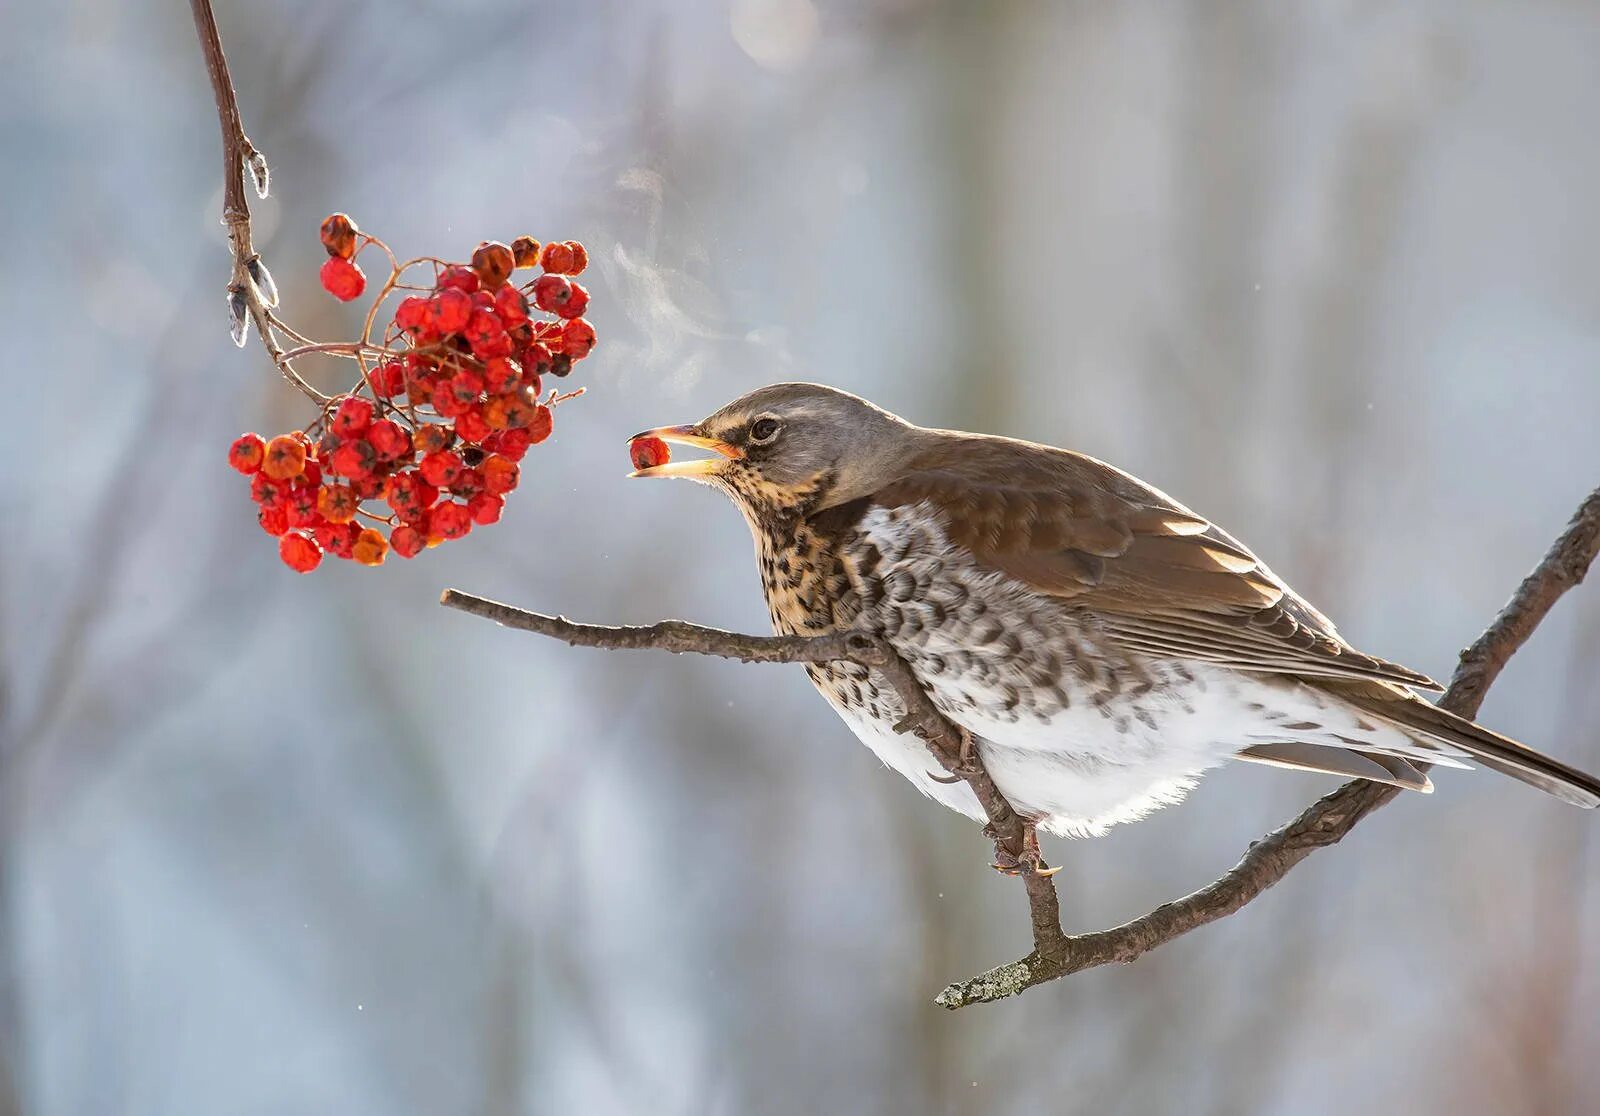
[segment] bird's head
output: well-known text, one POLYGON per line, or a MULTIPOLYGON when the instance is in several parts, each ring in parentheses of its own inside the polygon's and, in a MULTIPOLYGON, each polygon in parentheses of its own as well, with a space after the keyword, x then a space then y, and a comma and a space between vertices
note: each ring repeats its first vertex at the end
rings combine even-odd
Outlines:
POLYGON ((755 390, 729 403, 696 424, 656 428, 637 435, 712 451, 709 457, 667 463, 635 470, 634 477, 682 477, 713 485, 727 493, 754 524, 775 516, 807 515, 872 492, 890 476, 896 462, 904 459, 918 428, 857 396, 814 383, 782 383, 755 390))

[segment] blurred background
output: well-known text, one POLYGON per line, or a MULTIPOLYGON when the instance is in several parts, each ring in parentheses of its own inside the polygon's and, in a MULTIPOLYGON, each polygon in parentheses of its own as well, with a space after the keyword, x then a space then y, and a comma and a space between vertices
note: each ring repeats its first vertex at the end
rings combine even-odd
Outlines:
MULTIPOLYGON (((793 669, 572 649, 437 608, 445 585, 583 619, 637 622, 672 615, 757 632, 767 623, 745 526, 715 492, 625 482, 627 434, 690 419, 765 381, 811 377, 860 392, 912 419, 1051 441, 1113 460, 1230 527, 1365 647, 1442 677, 1600 477, 1600 66, 1600 9, 1590 2, 968 4, 955 0, 218 3, 247 129, 274 169, 254 230, 294 323, 314 337, 351 336, 358 317, 317 288, 317 222, 341 208, 406 254, 465 255, 483 237, 582 238, 601 345, 499 528, 374 573, 339 562, 301 579, 281 565, 224 453, 237 432, 300 426, 310 415, 259 350, 228 344, 217 122, 186 4, 74 0, 5 7, 0 62, 0 311, 7 325, 7 425, 0 450, 0 1114, 194 1113, 1330 1113, 1346 1111, 1594 1112, 1600 1071, 1600 869, 1596 820, 1496 776, 1440 773, 1438 794, 1397 802, 1240 914, 1140 960, 952 1015, 930 1005, 941 986, 1027 949, 1022 889, 988 870, 989 842, 877 764, 793 669)), ((1211 775, 1184 805, 1095 841, 1050 843, 1069 930, 1108 927, 1208 881, 1334 781, 1242 765, 1211 775)), ((1566 599, 1490 694, 1484 720, 1583 767, 1600 766, 1600 586, 1566 599)))

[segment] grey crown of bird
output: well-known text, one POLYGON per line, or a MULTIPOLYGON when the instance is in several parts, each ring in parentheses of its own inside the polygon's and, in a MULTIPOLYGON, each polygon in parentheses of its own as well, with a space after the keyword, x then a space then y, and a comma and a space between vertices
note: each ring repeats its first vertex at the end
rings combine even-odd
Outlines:
MULTIPOLYGON (((773 628, 801 636, 857 628, 887 638, 947 719, 971 733, 986 771, 1017 810, 1043 830, 1065 835, 1092 835, 1180 800, 1204 772, 1232 759, 1373 780, 1427 793, 1433 786, 1421 765, 1488 767, 1584 808, 1600 806, 1600 780, 1430 703, 1416 692, 1441 688, 1426 675, 1352 648, 1330 622, 1233 536, 1157 489, 1091 456, 1020 440, 916 426, 852 394, 816 384, 785 383, 754 390, 692 425, 657 428, 644 434, 710 451, 708 457, 638 469, 636 477, 686 477, 725 491, 749 522, 773 628)), ((831 662, 806 667, 816 687, 866 746, 930 797, 977 820, 984 812, 965 782, 950 783, 921 740, 893 731, 903 712, 896 692, 859 663, 831 662)))

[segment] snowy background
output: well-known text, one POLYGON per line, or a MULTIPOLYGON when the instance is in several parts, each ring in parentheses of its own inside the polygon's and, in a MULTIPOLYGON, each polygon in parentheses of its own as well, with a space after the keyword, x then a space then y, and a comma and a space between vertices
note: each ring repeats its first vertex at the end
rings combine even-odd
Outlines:
MULTIPOLYGON (((227 336, 217 121, 185 4, 68 0, 6 7, 0 48, 0 278, 9 416, 0 443, 0 1114, 911 1113, 1347 1112, 1576 1113, 1600 1091, 1600 822, 1496 776, 1440 773, 1438 794, 1395 803, 1247 910, 1144 959, 953 1016, 929 1006, 939 987, 1027 949, 1022 889, 986 869, 987 841, 878 765, 793 669, 575 650, 436 608, 445 585, 587 619, 640 622, 669 614, 751 631, 766 625, 745 526, 708 490, 624 482, 628 433, 697 417, 764 381, 809 377, 857 391, 915 420, 1047 440, 1113 460, 1228 526, 1369 650, 1442 676, 1600 478, 1600 8, 1588 0, 1057 4, 906 0, 218 3, 247 127, 275 172, 255 229, 293 322, 319 338, 349 334, 357 319, 317 289, 317 222, 341 208, 406 254, 465 255, 481 237, 583 238, 601 346, 499 528, 376 573, 341 563, 300 579, 280 565, 223 453, 237 432, 303 423, 305 403, 227 336)), ((1103 928, 1208 881, 1333 781, 1240 764, 1211 776, 1186 804, 1094 842, 1052 843, 1068 929, 1103 928)), ((1600 767, 1600 587, 1565 600, 1489 697, 1486 721, 1581 766, 1600 767)))

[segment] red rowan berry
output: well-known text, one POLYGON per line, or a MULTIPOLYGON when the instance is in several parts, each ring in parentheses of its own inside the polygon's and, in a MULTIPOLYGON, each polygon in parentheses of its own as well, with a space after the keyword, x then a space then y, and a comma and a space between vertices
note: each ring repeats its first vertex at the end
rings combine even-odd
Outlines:
POLYGON ((317 498, 317 509, 326 521, 335 524, 347 523, 354 519, 360 502, 353 488, 345 485, 334 485, 319 488, 317 498))
POLYGON ((457 287, 449 287, 440 291, 433 301, 434 318, 439 331, 446 334, 459 332, 466 327, 473 310, 473 301, 471 295, 457 287))
POLYGON ((667 463, 670 459, 670 448, 663 440, 653 437, 635 438, 629 445, 631 459, 635 469, 645 469, 667 463))
POLYGON ((495 312, 504 325, 508 326, 522 323, 528 320, 529 309, 526 295, 514 286, 506 285, 500 288, 495 297, 495 312))
POLYGON ((503 511, 504 501, 502 497, 483 492, 472 496, 468 501, 467 507, 472 520, 478 525, 486 525, 498 522, 503 511))
POLYGON ((230 447, 228 457, 230 465, 241 473, 248 475, 256 474, 261 470, 265 455, 266 443, 257 433, 246 433, 235 440, 230 447))
POLYGON ((323 550, 311 536, 301 531, 294 531, 285 534, 280 538, 279 553, 283 562, 299 573, 308 573, 317 568, 323 556, 323 550))
POLYGON ((314 537, 324 551, 343 559, 351 559, 354 544, 361 531, 360 526, 352 521, 341 524, 328 524, 315 529, 314 537))
POLYGON ((392 462, 407 456, 412 450, 411 438, 403 428, 395 421, 386 418, 374 421, 366 432, 366 439, 372 444, 380 459, 385 462, 392 462))
POLYGON ((368 566, 376 566, 383 563, 389 548, 389 542, 377 529, 367 528, 360 531, 354 542, 352 549, 352 556, 358 563, 368 566))
POLYGON ((499 394, 509 390, 520 382, 522 373, 520 368, 509 359, 504 357, 497 357, 486 361, 482 374, 483 390, 490 394, 499 394))
POLYGON ((575 360, 584 358, 591 352, 596 342, 596 334, 594 328, 585 318, 574 318, 566 323, 562 332, 563 353, 575 360))
POLYGON ((502 454, 489 456, 478 469, 483 478, 484 492, 491 495, 502 496, 516 488, 520 478, 520 468, 515 462, 502 454))
POLYGON ((284 534, 289 528, 287 508, 282 504, 275 506, 262 506, 258 511, 258 523, 268 534, 276 537, 284 534))
POLYGON ((446 487, 456 479, 463 467, 460 456, 452 451, 442 451, 425 456, 419 463, 418 471, 427 482, 439 487, 446 487))
POLYGON ((409 559, 415 556, 425 548, 426 541, 423 535, 412 526, 403 525, 392 529, 389 540, 392 552, 402 558, 409 559))
POLYGON ((562 274, 569 272, 575 263, 574 254, 569 244, 562 242, 550 242, 545 245, 541 253, 540 262, 547 273, 562 274))
POLYGON ((341 400, 329 424, 329 430, 343 438, 352 438, 361 436, 367 429, 373 420, 375 408, 373 403, 367 399, 354 396, 347 396, 341 400))
POLYGON ((527 427, 531 444, 539 444, 548 438, 553 428, 553 410, 547 406, 540 405, 535 408, 533 417, 527 427))
POLYGON ((590 296, 587 290, 582 285, 571 281, 569 297, 555 312, 564 319, 572 319, 580 317, 587 308, 590 296))
POLYGON ((566 273, 574 276, 583 272, 587 267, 589 260, 587 251, 583 244, 577 241, 566 241, 565 244, 572 254, 572 262, 566 273))
POLYGON ((331 458, 329 465, 333 473, 349 478, 359 478, 370 476, 374 468, 379 464, 378 455, 371 443, 361 439, 352 439, 341 445, 331 458))
POLYGON ((479 278, 469 267, 458 264, 446 266, 441 272, 436 285, 439 289, 452 288, 460 290, 470 295, 479 289, 479 278))
POLYGON ((298 476, 303 472, 307 455, 306 448, 301 442, 289 435, 278 435, 266 444, 261 471, 274 480, 285 480, 298 476))
POLYGON ((470 443, 479 443, 492 432, 485 419, 482 409, 476 406, 457 417, 455 421, 456 431, 462 441, 470 443))
POLYGON ((395 310, 394 319, 396 325, 409 332, 415 332, 423 326, 428 306, 428 300, 417 296, 411 296, 402 300, 395 310))
POLYGON ((320 279, 324 288, 337 299, 347 302, 359 297, 365 289, 365 276, 358 265, 348 259, 336 255, 329 257, 320 270, 320 279))
POLYGON ((514 462, 519 461, 524 457, 531 444, 531 432, 526 428, 512 430, 507 430, 497 435, 497 442, 492 451, 514 462))
MULTIPOLYGON (((560 308, 571 297, 572 289, 570 282, 563 274, 548 272, 533 282, 532 289, 533 300, 539 309, 549 312, 558 312, 560 308)), ((551 248, 557 245, 546 245, 546 253, 551 248)))
POLYGON ((472 528, 472 519, 466 504, 444 501, 433 508, 428 519, 428 531, 430 535, 436 535, 443 539, 452 540, 466 536, 472 528))

